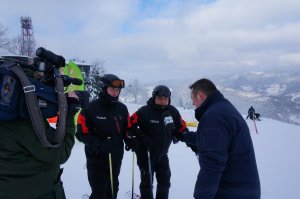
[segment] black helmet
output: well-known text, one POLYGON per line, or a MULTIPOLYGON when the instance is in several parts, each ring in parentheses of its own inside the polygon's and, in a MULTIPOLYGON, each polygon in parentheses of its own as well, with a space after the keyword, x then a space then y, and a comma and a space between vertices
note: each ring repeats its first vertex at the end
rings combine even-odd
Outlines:
POLYGON ((104 88, 110 87, 119 88, 124 88, 125 86, 125 82, 115 75, 111 74, 104 74, 100 79, 101 83, 102 81, 103 87, 104 88))
POLYGON ((170 98, 171 96, 171 92, 169 88, 167 86, 163 85, 160 85, 156 86, 153 90, 152 94, 153 98, 155 96, 162 96, 170 98))
POLYGON ((110 96, 107 92, 107 87, 109 87, 120 88, 120 89, 124 88, 125 84, 124 80, 122 80, 118 77, 116 75, 110 74, 104 74, 100 79, 101 83, 101 87, 100 85, 101 90, 99 96, 105 100, 106 101, 117 101, 118 99, 118 97, 114 97, 110 96))

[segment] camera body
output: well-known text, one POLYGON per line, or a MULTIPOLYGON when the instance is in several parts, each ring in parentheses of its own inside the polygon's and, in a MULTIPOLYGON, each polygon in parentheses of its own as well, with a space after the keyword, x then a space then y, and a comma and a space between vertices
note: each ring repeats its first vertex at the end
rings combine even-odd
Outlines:
MULTIPOLYGON (((82 81, 78 79, 60 75, 57 69, 65 66, 65 60, 62 56, 56 55, 50 51, 46 50, 43 48, 39 48, 36 52, 37 57, 33 58, 23 57, 25 56, 5 56, 0 58, 0 120, 11 120, 19 118, 23 118, 30 119, 27 107, 26 105, 24 92, 26 92, 25 88, 23 88, 19 78, 10 70, 9 65, 18 64, 22 69, 30 81, 31 83, 38 101, 38 106, 44 119, 57 115, 59 105, 57 92, 55 88, 55 80, 56 76, 62 77, 64 85, 75 84, 82 84, 82 81)), ((78 100, 71 99, 67 99, 68 105, 69 107, 77 109, 87 107, 89 95, 87 91, 74 91, 78 97, 78 100)))

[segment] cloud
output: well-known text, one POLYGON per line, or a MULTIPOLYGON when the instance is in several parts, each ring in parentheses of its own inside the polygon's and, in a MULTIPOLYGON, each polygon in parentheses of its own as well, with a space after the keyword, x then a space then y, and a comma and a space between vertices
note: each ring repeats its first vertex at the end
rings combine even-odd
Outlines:
POLYGON ((241 0, 237 1, 231 0, 208 1, 194 0, 159 0, 146 1, 142 0, 92 0, 87 2, 73 1, 30 1, 14 3, 8 0, 2 0, 1 13, 1 23, 8 26, 12 34, 20 33, 19 16, 32 16, 35 36, 39 44, 69 58, 78 57, 88 60, 98 58, 106 60, 105 68, 108 72, 116 73, 129 79, 139 78, 143 81, 156 79, 189 77, 194 78, 222 72, 261 69, 289 67, 295 67, 299 65, 300 61, 297 57, 300 52, 300 10, 298 0, 263 0, 241 0))

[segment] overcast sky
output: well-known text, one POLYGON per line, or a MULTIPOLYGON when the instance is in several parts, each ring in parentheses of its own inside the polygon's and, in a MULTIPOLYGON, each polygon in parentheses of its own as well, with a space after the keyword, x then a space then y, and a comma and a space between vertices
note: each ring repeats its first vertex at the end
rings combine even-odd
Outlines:
POLYGON ((160 80, 174 78, 192 78, 193 80, 213 74, 231 71, 275 69, 279 68, 292 70, 300 67, 300 5, 299 0, 164 0, 69 0, 25 0, 0 0, 0 22, 8 28, 9 37, 17 36, 21 31, 20 16, 28 16, 32 18, 34 34, 39 46, 42 46, 69 59, 76 57, 90 62, 94 59, 105 60, 105 68, 108 73, 114 73, 127 80, 137 78, 142 81, 160 80))

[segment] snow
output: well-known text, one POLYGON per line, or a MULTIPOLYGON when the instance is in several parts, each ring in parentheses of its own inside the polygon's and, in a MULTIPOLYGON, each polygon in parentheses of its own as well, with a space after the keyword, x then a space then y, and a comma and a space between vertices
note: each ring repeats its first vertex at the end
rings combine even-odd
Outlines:
POLYGON ((253 90, 253 87, 251 86, 241 86, 241 89, 244 91, 248 91, 248 92, 253 90))
POLYGON ((300 93, 294 93, 289 95, 292 96, 291 101, 292 102, 299 104, 300 104, 300 93))
POLYGON ((291 121, 295 122, 295 124, 300 124, 300 117, 297 115, 290 115, 289 118, 291 121))
POLYGON ((270 96, 276 96, 282 94, 286 89, 286 85, 274 84, 276 83, 272 84, 266 89, 266 94, 270 96))
POLYGON ((260 97, 256 99, 253 101, 258 101, 263 102, 267 101, 271 99, 270 97, 260 97))
POLYGON ((261 95, 260 94, 253 91, 251 92, 237 91, 239 93, 237 94, 243 97, 254 98, 259 98, 261 95))
MULTIPOLYGON (((293 125, 280 122, 271 119, 263 118, 261 122, 257 122, 258 134, 256 134, 252 120, 247 120, 251 133, 254 145, 261 183, 262 195, 261 199, 300 199, 299 187, 300 181, 300 156, 299 154, 300 126, 293 125)), ((170 195, 169 199, 193 199, 193 191, 197 175, 200 168, 197 159, 193 152, 182 143, 179 143, 175 145, 171 145, 169 153, 170 165, 172 173, 170 195)), ((70 159, 63 165, 64 171, 62 178, 67 198, 74 199, 81 199, 84 194, 90 194, 90 189, 87 178, 85 164, 84 145, 76 141, 70 159)), ((132 181, 132 164, 133 152, 125 152, 122 165, 121 173, 119 177, 120 184, 118 198, 121 199, 127 199, 126 192, 131 191, 132 181)), ((187 121, 194 121, 194 110, 185 110, 178 108, 183 118, 187 121)), ((134 176, 134 191, 139 194, 139 173, 135 157, 134 176)), ((127 104, 130 113, 134 112, 142 105, 127 104)), ((196 130, 193 126, 190 130, 196 130)), ((154 190, 156 183, 154 180, 154 190)))

